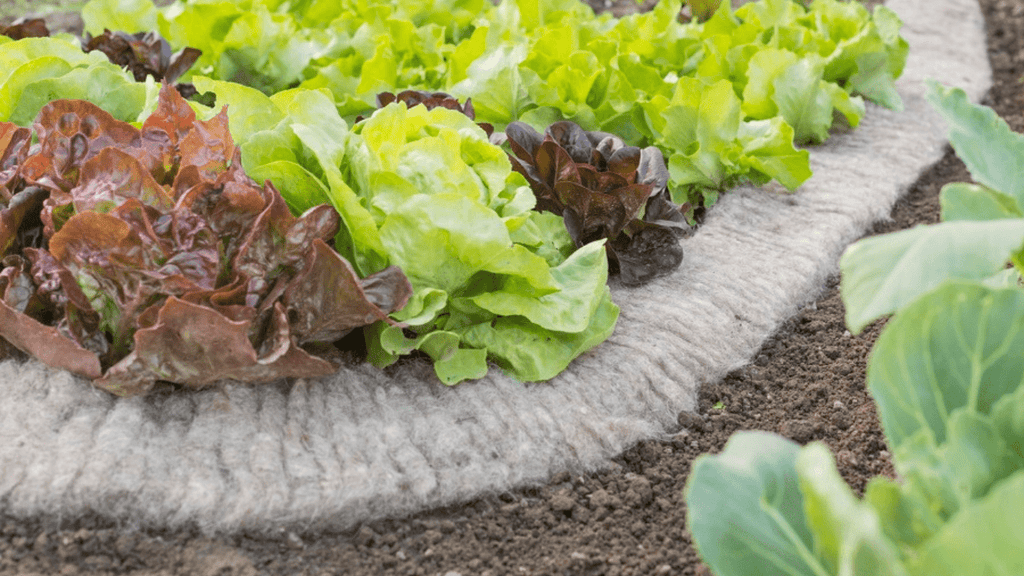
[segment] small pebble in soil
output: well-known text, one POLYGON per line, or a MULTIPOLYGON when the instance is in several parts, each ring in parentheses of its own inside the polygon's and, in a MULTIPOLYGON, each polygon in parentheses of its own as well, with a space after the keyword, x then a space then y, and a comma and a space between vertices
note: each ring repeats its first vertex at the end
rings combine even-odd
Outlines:
POLYGON ((677 423, 681 428, 693 430, 699 432, 704 431, 704 420, 699 414, 692 412, 684 412, 679 413, 677 416, 677 423))

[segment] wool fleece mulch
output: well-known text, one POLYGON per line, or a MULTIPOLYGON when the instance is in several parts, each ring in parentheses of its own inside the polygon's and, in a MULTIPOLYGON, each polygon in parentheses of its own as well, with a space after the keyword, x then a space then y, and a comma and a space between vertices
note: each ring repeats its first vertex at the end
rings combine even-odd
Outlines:
POLYGON ((871 105, 860 127, 811 150, 814 177, 792 195, 772 187, 736 189, 724 195, 698 231, 684 242, 685 258, 678 272, 639 289, 613 286, 613 298, 623 311, 614 334, 550 382, 524 385, 492 369, 488 378, 448 388, 436 381, 430 364, 409 361, 382 372, 367 365, 343 369, 331 377, 251 387, 227 383, 220 389, 118 400, 83 380, 33 361, 0 362, 0 511, 57 522, 92 512, 126 525, 169 529, 195 527, 207 533, 268 533, 282 527, 345 529, 365 520, 410 513, 524 485, 542 483, 557 471, 594 471, 636 441, 667 434, 680 412, 694 409, 699 385, 715 381, 750 360, 769 335, 788 317, 817 295, 845 247, 890 213, 891 206, 944 151, 947 127, 924 100, 926 78, 964 88, 978 102, 991 83, 981 11, 975 0, 889 0, 888 5, 906 22, 902 33, 911 45, 910 60, 898 87, 906 108, 899 113, 871 105))

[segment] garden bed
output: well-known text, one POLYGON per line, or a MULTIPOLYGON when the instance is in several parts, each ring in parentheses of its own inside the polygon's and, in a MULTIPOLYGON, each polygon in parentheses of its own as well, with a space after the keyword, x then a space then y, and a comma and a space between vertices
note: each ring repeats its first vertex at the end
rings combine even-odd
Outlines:
MULTIPOLYGON (((821 385, 825 380, 808 376, 800 372, 808 356, 819 356, 828 359, 830 364, 842 366, 838 360, 854 357, 853 350, 867 350, 862 337, 845 341, 858 343, 853 346, 845 346, 840 322, 833 320, 819 324, 815 313, 804 308, 804 318, 810 318, 805 329, 819 332, 830 328, 838 334, 839 344, 812 343, 811 347, 823 346, 821 350, 797 357, 800 366, 772 371, 760 369, 761 360, 755 360, 753 367, 745 370, 747 380, 735 374, 720 383, 702 391, 705 398, 701 406, 706 425, 687 425, 687 437, 678 437, 666 444, 645 444, 628 452, 620 461, 630 472, 643 474, 638 476, 607 473, 578 482, 576 473, 558 478, 560 482, 536 492, 516 493, 499 499, 482 501, 477 507, 484 510, 477 512, 481 528, 471 528, 461 520, 444 522, 438 519, 447 512, 438 513, 421 521, 414 520, 402 523, 377 523, 373 529, 357 531, 354 542, 369 545, 371 551, 363 553, 360 563, 365 562, 370 574, 382 566, 395 565, 397 573, 416 572, 418 567, 429 573, 452 569, 470 573, 494 566, 496 574, 514 570, 520 557, 516 550, 525 550, 531 537, 557 541, 564 536, 574 535, 582 540, 590 529, 607 525, 620 540, 618 564, 628 566, 633 562, 647 563, 647 568, 658 568, 660 559, 672 570, 682 566, 675 542, 684 539, 679 492, 685 475, 685 468, 666 468, 667 463, 678 455, 686 461, 698 452, 712 448, 711 438, 727 433, 745 421, 770 421, 777 416, 789 417, 783 422, 768 427, 801 441, 819 437, 834 430, 842 430, 844 409, 852 436, 870 421, 870 405, 861 399, 832 396, 841 388, 853 393, 863 381, 858 368, 852 367, 849 374, 837 373, 850 383, 846 386, 821 385), (510 549, 502 553, 494 553, 474 565, 469 558, 458 562, 441 559, 451 550, 447 543, 435 537, 434 527, 439 538, 451 532, 472 532, 477 539, 501 539, 503 534, 508 537, 510 549), (670 519, 675 518, 674 527, 660 530, 644 526, 658 512, 668 517, 666 524, 673 524, 670 519), (826 400, 825 412, 817 412, 807 398, 809 394, 826 400), (811 410, 805 418, 793 418, 791 413, 778 413, 789 408, 811 410), (735 391, 743 380, 755 385, 750 396, 735 391), (804 389, 803 383, 812 380, 819 383, 812 393, 804 389), (600 482, 610 497, 601 505, 600 482), (771 407, 758 408, 755 403, 761 396, 771 407), (648 552, 636 553, 636 545, 643 545, 648 552), (665 454, 666 447, 674 451, 672 459, 665 454), (537 536, 526 536, 538 530, 537 536), (434 552, 426 554, 429 547, 434 552)), ((614 571, 615 559, 606 553, 607 547, 601 544, 589 549, 583 542, 571 549, 570 540, 564 540, 561 548, 546 548, 551 552, 521 559, 530 572, 545 573, 578 567, 580 572, 592 565, 597 570, 614 571)), ((290 529, 296 532, 295 538, 287 538, 288 532, 283 532, 282 544, 299 547, 304 537, 310 549, 309 555, 289 554, 266 557, 293 564, 293 568, 301 568, 301 558, 316 560, 317 554, 333 550, 335 561, 356 560, 343 554, 357 549, 346 545, 329 547, 334 537, 322 537, 314 532, 303 534, 302 530, 311 526, 299 520, 290 524, 290 529)), ((880 438, 876 437, 874 446, 865 451, 863 445, 853 444, 846 450, 852 454, 848 468, 873 467, 880 452, 880 438)), ((99 558, 105 556, 102 552, 115 534, 107 533, 98 535, 86 532, 82 544, 65 544, 67 550, 97 550, 99 558)), ((630 436, 638 433, 634 430, 616 431, 617 435, 608 445, 597 446, 597 452, 609 455, 619 452, 617 447, 630 443, 630 436)), ((578 453, 566 459, 563 452, 561 463, 545 460, 548 471, 555 471, 560 467, 588 467, 578 453)), ((133 516, 128 509, 120 509, 135 496, 122 494, 127 499, 119 499, 111 493, 108 502, 111 508, 102 511, 106 516, 113 510, 121 510, 127 520, 133 516)), ((639 307, 632 312, 642 321, 629 333, 619 336, 618 345, 628 349, 629 337, 641 338, 636 331, 644 329, 644 312, 639 307)), ((753 334, 744 334, 740 341, 750 352, 734 351, 745 359, 761 342, 753 334)), ((108 469, 121 469, 140 454, 122 454, 120 461, 106 463, 108 469)), ((12 533, 10 544, 15 544, 14 538, 27 538, 18 544, 17 551, 28 552, 29 538, 34 541, 34 534, 16 535, 12 533)), ((47 550, 55 551, 62 545, 53 538, 53 542, 44 541, 38 548, 45 559, 47 550)), ((79 383, 52 382, 51 392, 66 393, 68 387, 79 383)), ((671 365, 667 374, 653 373, 644 375, 648 381, 662 377, 670 379, 680 373, 673 373, 671 365)), ((668 413, 675 419, 673 410, 669 410, 655 420, 670 428, 668 413)), ((107 404, 103 413, 107 422, 118 414, 107 404)), ((660 351, 663 358, 670 358, 677 348, 666 344, 666 350, 660 351)), ((659 314, 652 309, 646 319, 649 324, 656 324, 659 314)), ((759 326, 761 332, 770 332, 778 321, 769 321, 767 326, 759 326)), ((173 411, 163 425, 173 428, 176 415, 173 411)), ((636 564, 629 572, 646 573, 650 571, 636 564)), ((182 413, 181 417, 192 417, 198 413, 194 405, 189 413, 182 413)), ((718 371, 724 372, 730 361, 727 356, 718 371)), ((819 286, 823 275, 811 281, 810 286, 819 286)), ((46 438, 41 438, 33 447, 45 447, 46 438)), ((199 544, 195 542, 185 548, 185 555, 199 544)), ((272 391, 265 399, 279 401, 272 391)), ((152 418, 151 412, 143 411, 137 413, 152 418)), ((741 294, 751 300, 757 293, 741 294)), ((267 540, 260 547, 268 554, 267 540)), ((172 405, 161 400, 157 407, 172 405)), ((125 407, 126 415, 131 415, 130 407, 125 407)), ((468 538, 453 538, 465 543, 468 538)), ((537 458, 536 451, 530 450, 530 454, 537 458)), ((792 339, 801 338, 798 332, 792 339)), ((686 344, 687 334, 681 337, 686 344)), ((709 380, 716 380, 713 372, 709 380)), ((576 399, 567 395, 571 403, 576 399)), ((804 324, 797 319, 798 327, 804 324)), ((834 301, 831 308, 838 308, 834 301)), ((739 194, 737 202, 743 202, 739 194)), ((807 302, 805 296, 800 303, 807 302)), ((843 450, 841 445, 833 447, 843 450)), ((398 502, 400 510, 404 504, 398 502)))

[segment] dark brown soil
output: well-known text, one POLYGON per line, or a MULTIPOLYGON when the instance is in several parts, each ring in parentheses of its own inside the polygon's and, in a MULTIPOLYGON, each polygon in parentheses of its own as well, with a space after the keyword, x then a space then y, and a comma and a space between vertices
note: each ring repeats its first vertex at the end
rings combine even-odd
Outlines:
MULTIPOLYGON (((167 574, 228 575, 270 574, 429 575, 708 575, 696 554, 685 526, 686 511, 682 493, 692 460, 701 453, 720 451, 731 433, 745 428, 774 431, 802 443, 822 439, 834 450, 844 478, 859 491, 872 475, 894 473, 872 403, 864 387, 865 360, 880 327, 876 325, 855 338, 845 330, 842 304, 833 278, 827 294, 786 323, 749 366, 702 390, 698 416, 683 417, 680 430, 670 442, 643 442, 618 457, 615 471, 583 477, 558 476, 546 487, 518 491, 402 519, 374 522, 346 534, 283 533, 276 539, 225 538, 213 541, 188 532, 167 533, 139 531, 94 519, 55 526, 0 518, 0 574, 167 574)), ((988 103, 1018 131, 1024 130, 1024 95, 1019 80, 1024 71, 1024 3, 1020 0, 980 0, 987 19, 990 56, 996 78, 988 103)), ((874 234, 938 221, 938 192, 944 183, 969 179, 963 166, 950 152, 895 206, 892 222, 876 226, 874 234)))

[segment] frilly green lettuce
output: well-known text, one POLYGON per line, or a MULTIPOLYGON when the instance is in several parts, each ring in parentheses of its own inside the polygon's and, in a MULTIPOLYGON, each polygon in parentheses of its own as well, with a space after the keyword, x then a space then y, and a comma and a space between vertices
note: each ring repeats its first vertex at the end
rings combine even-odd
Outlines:
POLYGON ((373 362, 386 366, 412 345, 433 357, 439 378, 448 383, 482 375, 486 370, 485 358, 489 357, 522 381, 548 380, 564 369, 573 358, 609 337, 619 313, 606 286, 607 266, 602 243, 589 244, 566 259, 565 250, 572 245, 564 228, 549 225, 549 218, 531 210, 535 201, 524 179, 513 172, 504 151, 489 143, 483 130, 463 114, 442 108, 407 107, 401 103, 389 105, 354 127, 348 146, 350 159, 364 158, 364 162, 352 169, 350 183, 377 225, 376 232, 391 264, 403 268, 413 284, 415 309, 402 312, 407 336, 399 339, 401 329, 384 327, 368 341, 373 362), (438 337, 430 334, 444 334, 449 344, 438 349, 438 337))
POLYGON ((296 86, 329 90, 342 116, 354 117, 374 109, 376 93, 415 89, 446 91, 461 99, 473 98, 479 120, 494 124, 499 131, 512 121, 524 121, 540 131, 556 121, 571 120, 585 129, 615 133, 632 146, 654 145, 676 162, 670 187, 677 202, 709 207, 723 191, 743 181, 761 183, 773 178, 792 190, 810 176, 807 155, 793 145, 825 141, 836 116, 854 128, 864 113, 863 97, 897 110, 902 106, 893 81, 903 71, 908 45, 899 35, 900 19, 883 5, 870 12, 857 3, 815 0, 808 6, 789 0, 759 0, 733 11, 727 1, 705 22, 678 22, 681 0, 664 0, 649 12, 616 19, 607 14, 598 15, 578 0, 505 0, 495 6, 481 0, 448 0, 439 3, 366 1, 355 5, 317 0, 180 1, 158 10, 147 0, 93 0, 84 12, 88 31, 119 25, 126 19, 152 23, 172 42, 204 51, 196 71, 219 79, 237 81, 270 93, 296 86), (717 110, 681 110, 674 94, 697 91, 694 82, 705 92, 726 81, 734 95, 717 110), (697 132, 682 121, 699 116, 725 124, 713 134, 697 132))

